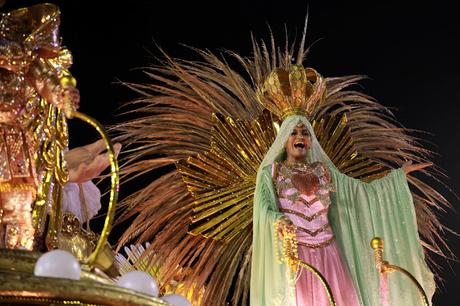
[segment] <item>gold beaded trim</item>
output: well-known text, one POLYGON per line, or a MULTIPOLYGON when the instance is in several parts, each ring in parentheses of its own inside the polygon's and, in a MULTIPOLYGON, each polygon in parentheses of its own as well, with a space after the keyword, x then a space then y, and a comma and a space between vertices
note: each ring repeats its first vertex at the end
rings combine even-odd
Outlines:
POLYGON ((306 233, 314 237, 318 235, 320 233, 324 231, 331 226, 327 223, 325 224, 315 231, 311 231, 302 227, 297 226, 297 229, 306 233))
POLYGON ((301 202, 308 207, 312 206, 312 205, 318 201, 318 199, 316 196, 310 201, 308 201, 301 197, 299 191, 298 193, 297 191, 292 194, 286 197, 286 199, 291 201, 294 202, 300 201, 301 202))
POLYGON ((318 244, 311 244, 303 242, 298 241, 297 244, 303 246, 310 248, 321 248, 330 245, 335 239, 335 237, 333 237, 328 240, 318 244))
POLYGON ((318 201, 318 198, 315 196, 312 200, 308 201, 301 197, 300 196, 298 200, 302 202, 302 203, 308 207, 312 206, 312 205, 318 201))
POLYGON ((310 216, 306 216, 306 215, 300 212, 294 210, 281 208, 280 211, 280 212, 293 214, 310 222, 328 211, 327 207, 323 209, 310 216))

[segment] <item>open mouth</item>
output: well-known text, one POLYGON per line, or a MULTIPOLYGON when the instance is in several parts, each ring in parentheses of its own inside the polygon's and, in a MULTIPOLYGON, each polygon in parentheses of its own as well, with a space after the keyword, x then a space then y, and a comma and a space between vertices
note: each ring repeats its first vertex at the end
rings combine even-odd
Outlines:
POLYGON ((294 148, 300 149, 304 149, 305 148, 305 144, 301 142, 298 142, 294 144, 294 148))

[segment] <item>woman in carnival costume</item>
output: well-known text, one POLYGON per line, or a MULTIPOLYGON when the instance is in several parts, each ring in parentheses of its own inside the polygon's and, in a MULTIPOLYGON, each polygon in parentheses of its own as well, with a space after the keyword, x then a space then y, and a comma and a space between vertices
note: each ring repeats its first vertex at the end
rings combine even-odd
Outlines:
MULTIPOLYGON (((285 258, 292 256, 312 265, 322 273, 328 282, 338 305, 375 305, 379 304, 378 276, 375 272, 375 262, 369 251, 369 243, 374 236, 386 237, 389 258, 413 272, 431 297, 435 288, 432 274, 426 265, 422 248, 419 241, 413 203, 406 179, 406 173, 423 168, 429 164, 407 165, 369 183, 349 177, 341 173, 321 147, 307 118, 310 111, 325 103, 326 87, 324 80, 314 69, 293 65, 285 69, 278 69, 271 73, 260 92, 261 101, 269 110, 283 118, 281 127, 274 142, 268 151, 258 171, 256 189, 254 197, 252 270, 251 279, 251 305, 329 305, 329 300, 321 283, 312 273, 304 270, 298 272, 297 263, 293 262, 293 269, 289 269, 287 265, 279 264, 273 255, 279 252, 277 228, 283 241, 292 232, 296 254, 284 254, 285 258)), ((408 290, 403 282, 393 281, 391 285, 392 300, 405 305, 416 305, 421 301, 417 291, 408 290)), ((289 264, 289 257, 284 260, 289 264)))
MULTIPOLYGON (((196 305, 327 305, 327 297, 319 283, 309 272, 298 269, 292 258, 300 259, 317 267, 330 284, 338 305, 379 305, 380 279, 369 244, 374 236, 385 238, 387 260, 408 269, 421 284, 430 299, 435 289, 433 275, 427 267, 423 247, 440 254, 443 241, 440 234, 444 228, 431 209, 449 205, 443 196, 427 184, 409 174, 413 169, 428 174, 429 157, 426 150, 395 121, 390 111, 369 97, 350 88, 364 77, 358 76, 324 78, 313 69, 301 67, 306 55, 303 38, 297 51, 294 45, 277 46, 272 36, 271 44, 253 42, 253 57, 247 58, 230 51, 226 54, 239 62, 242 73, 237 72, 225 58, 208 51, 196 50, 201 61, 174 59, 165 54, 162 63, 146 69, 150 82, 129 85, 142 96, 131 104, 132 111, 142 115, 114 127, 128 152, 122 172, 127 177, 136 177, 162 168, 166 173, 126 198, 122 203, 119 222, 136 217, 118 242, 120 247, 130 241, 137 243, 151 242, 138 265, 153 269, 163 291, 185 294, 196 305), (417 164, 401 167, 409 159, 417 164)), ((418 292, 397 275, 389 281, 389 297, 384 302, 394 305, 419 305, 418 292)))

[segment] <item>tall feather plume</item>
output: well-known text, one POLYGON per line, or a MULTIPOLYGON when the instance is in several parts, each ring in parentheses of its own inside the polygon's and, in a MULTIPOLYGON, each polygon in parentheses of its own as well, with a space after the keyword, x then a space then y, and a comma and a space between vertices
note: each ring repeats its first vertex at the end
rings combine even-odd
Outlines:
MULTIPOLYGON (((257 101, 257 88, 274 68, 287 68, 295 57, 298 64, 304 62, 306 53, 305 48, 306 22, 300 45, 289 44, 287 37, 283 47, 278 49, 274 36, 270 37, 269 45, 252 37, 253 57, 245 57, 230 51, 217 55, 209 51, 192 48, 201 60, 195 61, 172 58, 162 51, 163 59, 157 64, 143 69, 147 80, 144 84, 126 84, 139 94, 139 98, 128 104, 128 114, 135 117, 113 127, 112 131, 118 135, 116 140, 124 143, 126 150, 122 162, 122 180, 132 180, 148 177, 160 169, 165 173, 143 188, 126 197, 121 203, 119 222, 135 218, 119 240, 119 247, 131 242, 138 243, 151 242, 142 258, 147 258, 149 265, 159 267, 159 280, 164 284, 176 283, 189 289, 197 305, 249 305, 249 285, 252 236, 251 228, 242 231, 233 239, 227 243, 188 233, 194 200, 174 165, 176 162, 209 150, 212 127, 212 113, 244 120, 251 120, 262 114, 263 109, 257 101), (240 67, 232 68, 226 59, 236 59, 240 67)), ((423 148, 418 139, 410 135, 406 129, 399 125, 389 110, 370 97, 354 90, 354 86, 364 76, 328 77, 326 102, 320 105, 311 118, 318 120, 325 116, 346 114, 354 143, 359 153, 390 168, 399 167, 404 161, 425 162, 430 160, 431 152, 423 148)), ((426 249, 443 256, 448 249, 443 240, 444 225, 437 219, 434 211, 449 208, 449 202, 432 187, 414 176, 408 176, 414 192, 414 199, 420 233, 426 249)), ((442 176, 442 172, 436 168, 421 172, 436 178, 442 176)))

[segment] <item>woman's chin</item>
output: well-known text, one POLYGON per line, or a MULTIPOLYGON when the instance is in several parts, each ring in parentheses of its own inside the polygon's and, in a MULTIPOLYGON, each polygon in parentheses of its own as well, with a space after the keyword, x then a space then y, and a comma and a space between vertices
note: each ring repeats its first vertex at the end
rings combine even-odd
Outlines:
POLYGON ((306 158, 307 154, 305 153, 300 153, 296 154, 293 154, 292 157, 296 160, 304 160, 306 158))

